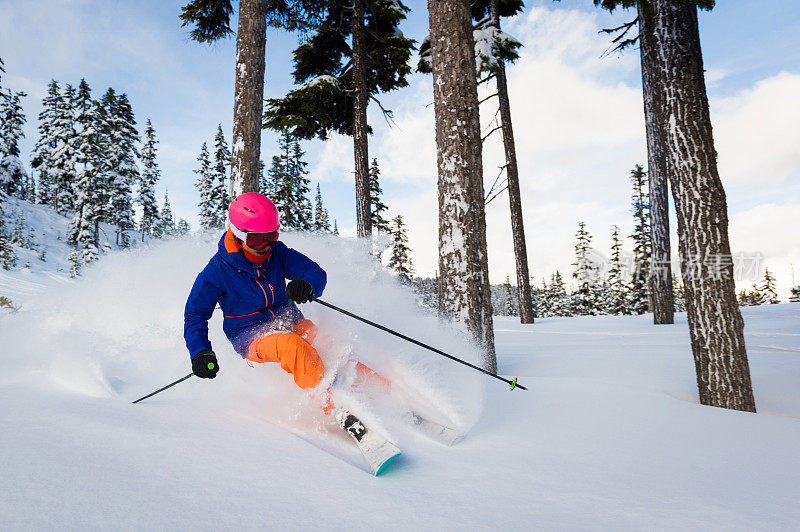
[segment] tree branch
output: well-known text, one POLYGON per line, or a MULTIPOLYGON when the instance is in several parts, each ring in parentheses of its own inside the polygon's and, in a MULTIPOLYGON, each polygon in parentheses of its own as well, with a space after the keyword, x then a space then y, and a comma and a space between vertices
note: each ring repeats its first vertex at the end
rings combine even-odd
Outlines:
POLYGON ((482 144, 490 135, 496 131, 501 129, 501 126, 499 125, 494 128, 481 139, 482 144))
POLYGON ((479 105, 483 103, 493 97, 498 96, 499 96, 499 93, 496 92, 479 101, 479 105))
POLYGON ((507 182, 506 185, 502 188, 497 191, 492 197, 487 200, 485 200, 485 205, 487 205, 505 191, 508 187, 507 182))
POLYGON ((614 28, 601 29, 599 33, 614 34, 612 33, 622 32, 611 40, 612 44, 617 44, 613 48, 609 47, 600 57, 604 57, 613 54, 614 52, 621 51, 637 42, 639 38, 639 35, 631 38, 623 39, 631 29, 631 28, 637 25, 639 21, 638 15, 635 19, 618 27, 614 28))
POLYGON ((393 110, 388 110, 383 107, 381 103, 374 95, 370 95, 370 99, 377 103, 377 104, 381 110, 386 121, 390 126, 397 126, 397 125, 393 118, 393 110))

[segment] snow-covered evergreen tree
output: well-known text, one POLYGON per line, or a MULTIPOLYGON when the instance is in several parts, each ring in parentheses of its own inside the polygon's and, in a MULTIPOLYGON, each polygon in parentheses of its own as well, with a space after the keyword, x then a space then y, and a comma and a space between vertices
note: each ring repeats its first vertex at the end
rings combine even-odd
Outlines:
POLYGON ((105 98, 107 119, 110 127, 107 134, 109 135, 108 154, 109 165, 107 182, 109 187, 108 208, 109 217, 107 221, 117 227, 117 244, 127 248, 130 243, 126 232, 134 228, 132 187, 140 178, 136 160, 139 156, 137 148, 139 137, 132 109, 125 93, 114 99, 105 98))
POLYGON ((39 124, 38 129, 39 137, 34 147, 34 156, 30 165, 39 173, 39 194, 38 201, 43 204, 53 205, 55 198, 55 187, 53 183, 52 172, 54 153, 56 146, 56 137, 58 113, 62 98, 58 82, 53 79, 49 82, 47 94, 42 101, 42 110, 39 115, 39 124))
POLYGON ((188 234, 191 230, 189 223, 185 219, 181 218, 178 222, 176 228, 176 234, 179 236, 188 234))
POLYGON ((557 270, 551 277, 551 282, 549 286, 549 294, 548 298, 550 302, 550 311, 552 316, 573 316, 572 303, 572 299, 566 288, 566 284, 561 273, 557 270))
POLYGON ((509 274, 507 275, 505 281, 502 286, 504 293, 504 305, 502 309, 503 315, 510 316, 519 316, 519 307, 517 289, 511 285, 509 274))
POLYGON ((637 164, 629 175, 633 185, 632 208, 635 223, 634 232, 631 237, 634 241, 634 266, 630 286, 630 304, 633 314, 642 314, 648 311, 648 282, 650 266, 651 248, 650 221, 650 208, 649 195, 647 189, 647 175, 642 166, 637 164))
POLYGON ((628 285, 625 281, 622 274, 621 253, 622 244, 620 238, 619 226, 614 225, 612 229, 612 236, 611 257, 609 263, 609 268, 607 282, 607 297, 604 302, 607 313, 615 315, 624 314, 630 314, 630 310, 628 304, 628 285))
POLYGON ((385 233, 390 233, 389 221, 384 218, 383 213, 387 210, 387 206, 382 202, 382 190, 380 184, 380 171, 377 159, 373 157, 369 172, 369 189, 371 209, 372 228, 385 233))
POLYGON ((139 187, 136 199, 137 203, 141 206, 143 211, 140 226, 143 241, 145 234, 152 235, 157 225, 159 216, 155 195, 155 186, 160 176, 160 171, 156 158, 156 146, 158 142, 155 137, 155 131, 149 118, 146 122, 145 134, 141 153, 142 169, 139 180, 139 187))
POLYGON ((278 210, 282 227, 297 230, 310 230, 313 225, 313 220, 310 201, 308 197, 309 187, 307 164, 303 159, 303 153, 296 139, 290 135, 288 131, 284 129, 279 140, 279 156, 273 156, 272 165, 268 171, 268 177, 272 184, 273 195, 272 199, 278 210))
POLYGON ((800 285, 795 285, 797 286, 793 286, 790 290, 790 295, 788 301, 794 303, 800 303, 800 285))
POLYGON ((154 233, 154 236, 158 238, 164 238, 176 235, 177 229, 175 225, 174 218, 168 196, 168 192, 165 192, 164 201, 154 233))
POLYGON ((579 228, 576 234, 575 257, 573 277, 578 283, 576 290, 572 293, 571 310, 577 315, 595 315, 599 313, 597 296, 598 290, 596 275, 596 267, 589 259, 590 244, 592 237, 586 230, 584 222, 579 222, 579 228))
POLYGON ((397 272, 400 279, 403 283, 408 282, 413 274, 413 268, 410 256, 410 250, 406 233, 406 228, 401 215, 397 215, 392 221, 391 232, 392 242, 391 255, 387 266, 397 272))
POLYGON ((194 172, 199 175, 195 183, 200 196, 199 209, 200 224, 202 229, 208 229, 218 227, 218 212, 213 201, 212 192, 214 185, 214 177, 211 166, 207 145, 204 141, 198 158, 199 166, 194 172))
POLYGON ((776 304, 780 303, 776 288, 776 281, 773 275, 768 268, 765 268, 764 276, 762 280, 762 284, 757 288, 760 296, 761 302, 760 304, 776 304))
POLYGON ((70 230, 69 242, 78 246, 78 257, 84 264, 96 260, 99 246, 98 225, 104 206, 101 201, 103 148, 100 143, 98 130, 101 120, 98 115, 99 107, 91 97, 91 90, 87 82, 82 79, 74 101, 75 122, 77 133, 75 140, 78 173, 74 187, 75 201, 74 205, 75 211, 70 230))
POLYGON ((28 178, 26 170, 20 159, 19 140, 25 136, 23 130, 26 119, 21 103, 21 98, 27 95, 23 92, 12 93, 8 91, 0 100, 0 188, 5 194, 21 196, 25 193, 25 184, 28 178))
POLYGON ((230 167, 231 153, 226 141, 220 124, 218 124, 218 130, 215 136, 214 159, 212 169, 212 181, 210 198, 211 212, 213 213, 214 219, 212 227, 217 228, 223 228, 226 222, 229 200, 227 185, 228 168, 230 167))
POLYGON ((330 226, 328 211, 324 208, 321 193, 320 185, 318 182, 315 200, 314 231, 319 232, 330 232, 330 226))
POLYGON ((79 138, 76 131, 75 114, 75 106, 77 95, 75 88, 67 83, 63 94, 57 102, 55 119, 53 125, 53 144, 49 156, 48 164, 49 190, 43 191, 40 185, 40 198, 47 194, 51 200, 51 204, 59 214, 66 214, 75 210, 75 184, 77 180, 77 169, 79 138))

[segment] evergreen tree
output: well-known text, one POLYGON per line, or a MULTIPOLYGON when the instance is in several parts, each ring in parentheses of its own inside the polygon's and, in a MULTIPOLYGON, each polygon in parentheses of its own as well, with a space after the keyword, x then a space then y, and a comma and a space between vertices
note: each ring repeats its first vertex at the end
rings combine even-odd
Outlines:
POLYGON ((177 231, 175 224, 173 215, 168 197, 168 192, 165 192, 164 203, 162 209, 161 209, 154 236, 158 238, 170 237, 175 235, 177 231))
POLYGON ((4 197, 4 193, 0 190, 0 267, 6 270, 11 270, 17 265, 17 257, 6 232, 5 221, 4 222, 5 216, 2 206, 2 201, 4 197))
POLYGON ((599 310, 598 305, 595 266, 589 259, 590 244, 592 237, 585 229, 585 222, 579 222, 579 228, 576 234, 575 257, 573 277, 578 281, 578 286, 572 294, 572 309, 576 315, 597 315, 599 310))
POLYGON ((176 231, 176 235, 181 236, 190 233, 191 229, 190 225, 186 220, 181 218, 177 224, 176 231))
POLYGON ((5 194, 23 196, 25 189, 25 183, 27 179, 27 173, 19 157, 19 140, 25 136, 22 128, 26 121, 20 98, 27 96, 25 92, 17 92, 12 94, 10 91, 0 99, 0 188, 5 194))
POLYGON ((313 223, 310 201, 308 197, 309 187, 308 171, 306 169, 307 164, 303 159, 303 153, 297 141, 288 131, 284 129, 279 140, 279 147, 280 155, 272 157, 272 165, 268 172, 269 179, 272 183, 273 197, 271 198, 279 213, 281 226, 292 230, 311 230, 313 223))
POLYGON ((330 227, 329 218, 327 210, 324 208, 321 193, 320 185, 318 182, 315 203, 314 231, 319 232, 330 232, 331 228, 330 227))
POLYGON ((621 252, 622 245, 620 239, 618 226, 614 225, 612 229, 612 236, 611 257, 609 265, 608 277, 607 281, 608 287, 608 298, 605 299, 607 312, 614 315, 625 314, 630 314, 630 310, 628 304, 628 287, 622 275, 621 252))
POLYGON ((146 122, 145 134, 141 153, 142 171, 139 180, 139 189, 136 199, 143 211, 140 226, 143 242, 145 234, 153 235, 158 223, 159 216, 155 196, 155 185, 161 175, 156 158, 156 146, 158 142, 155 137, 155 131, 149 118, 146 122))
POLYGON ((200 201, 198 205, 200 210, 200 224, 202 229, 210 229, 218 226, 218 212, 214 204, 212 193, 214 185, 214 175, 211 169, 211 164, 206 142, 204 142, 201 148, 200 154, 198 158, 199 168, 193 171, 199 175, 195 183, 200 195, 200 201))
MULTIPOLYGON (((351 3, 325 2, 326 12, 314 35, 294 51, 294 80, 299 86, 281 99, 268 99, 264 125, 275 130, 291 129, 291 134, 302 139, 327 138, 330 131, 353 136, 355 161, 357 218, 357 232, 360 238, 371 233, 371 216, 369 198, 369 175, 367 107, 370 100, 376 100, 376 94, 407 86, 406 76, 411 72, 408 62, 414 42, 404 37, 398 26, 409 10, 398 0, 357 0, 351 3)), ((391 116, 390 111, 385 111, 387 117, 391 116)))
POLYGON ((788 301, 794 303, 800 303, 800 285, 795 285, 797 286, 793 286, 790 290, 790 296, 788 301))
POLYGON ((380 170, 378 164, 377 159, 373 158, 369 173, 369 187, 371 211, 371 222, 373 228, 385 233, 389 233, 390 229, 388 220, 383 217, 383 213, 387 210, 387 206, 383 202, 381 198, 382 192, 379 180, 380 178, 380 170))
POLYGON ((311 230, 313 226, 313 218, 311 202, 309 198, 309 187, 310 181, 308 177, 307 163, 304 159, 305 152, 301 150, 298 140, 294 137, 292 145, 292 149, 291 164, 289 168, 289 175, 294 185, 295 204, 297 205, 297 213, 296 217, 298 229, 306 231, 311 230))
POLYGON ((390 259, 387 266, 397 272, 402 283, 408 283, 413 273, 413 269, 410 257, 410 249, 408 246, 408 239, 406 233, 406 229, 401 215, 397 215, 392 221, 391 234, 393 241, 390 259))
POLYGON ((511 285, 509 275, 507 275, 504 283, 502 286, 505 294, 504 301, 505 305, 503 309, 504 313, 503 315, 512 316, 518 316, 519 312, 518 296, 517 293, 516 288, 511 285))
POLYGON ((333 234, 338 236, 339 234, 338 225, 336 220, 335 218, 334 223, 333 234))
POLYGON ((259 160, 258 188, 260 193, 268 198, 272 198, 274 194, 272 187, 272 182, 265 173, 265 164, 263 160, 259 160))
POLYGON ((212 227, 217 228, 223 228, 226 224, 229 201, 227 186, 227 171, 230 165, 231 153, 226 141, 220 124, 218 124, 218 130, 215 136, 215 141, 214 162, 212 170, 211 202, 211 209, 214 214, 214 221, 212 227))
POLYGON ((74 100, 75 123, 77 132, 75 140, 76 152, 76 160, 79 169, 74 187, 75 201, 74 206, 75 212, 70 229, 69 242, 78 246, 78 257, 84 264, 96 260, 99 246, 99 237, 97 226, 104 209, 101 201, 103 154, 103 150, 100 142, 98 129, 101 124, 101 119, 98 114, 99 107, 91 97, 91 90, 87 82, 82 79, 74 100))
POLYGON ((651 255, 650 214, 649 196, 647 190, 647 175, 642 166, 637 164, 631 172, 630 177, 634 191, 632 197, 632 209, 634 217, 634 233, 630 236, 634 241, 634 269, 631 280, 630 291, 630 304, 633 314, 642 314, 648 311, 648 282, 651 255))
POLYGON ((38 128, 39 138, 34 147, 34 155, 31 165, 39 174, 39 202, 46 205, 53 205, 55 200, 55 180, 52 175, 54 168, 54 154, 57 144, 56 132, 59 109, 62 104, 62 95, 57 81, 52 79, 48 85, 48 91, 42 102, 42 110, 39 115, 39 124, 38 128))
POLYGON ((126 248, 129 244, 127 231, 134 229, 132 187, 140 178, 136 160, 139 156, 136 146, 140 139, 136 129, 134 115, 126 94, 113 98, 112 88, 103 100, 109 125, 108 132, 109 143, 107 156, 109 161, 108 178, 109 193, 108 202, 108 222, 117 227, 117 244, 126 248))
POLYGON ((761 303, 759 304, 776 304, 780 303, 775 284, 775 279, 771 272, 766 267, 762 284, 757 288, 760 295, 761 303))
POLYGON ((572 299, 566 288, 566 284, 560 272, 558 270, 551 276, 551 283, 549 289, 550 310, 552 316, 573 316, 572 305, 572 299))
POLYGON ((67 84, 63 94, 56 104, 56 115, 53 127, 53 139, 52 150, 49 155, 48 182, 49 189, 44 191, 40 185, 40 199, 46 195, 51 199, 51 203, 59 214, 66 214, 75 210, 75 186, 77 179, 77 168, 79 139, 76 129, 75 116, 76 90, 72 85, 67 84))

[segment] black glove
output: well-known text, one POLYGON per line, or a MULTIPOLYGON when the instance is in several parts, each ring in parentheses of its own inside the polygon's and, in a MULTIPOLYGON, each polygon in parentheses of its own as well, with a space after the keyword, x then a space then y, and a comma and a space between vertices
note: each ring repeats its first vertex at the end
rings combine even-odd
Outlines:
POLYGON ((192 359, 192 368, 195 375, 202 378, 215 378, 217 373, 219 370, 217 359, 213 351, 202 351, 194 356, 192 359))
POLYGON ((311 284, 307 281, 299 279, 295 279, 290 281, 287 285, 285 291, 285 296, 289 299, 297 303, 304 303, 314 299, 314 293, 311 284))

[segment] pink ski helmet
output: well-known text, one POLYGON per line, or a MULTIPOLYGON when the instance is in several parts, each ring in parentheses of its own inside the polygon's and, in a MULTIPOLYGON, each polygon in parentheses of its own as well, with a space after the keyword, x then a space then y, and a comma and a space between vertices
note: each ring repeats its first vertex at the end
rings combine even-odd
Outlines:
POLYGON ((247 241, 246 233, 267 233, 276 231, 280 228, 278 212, 274 204, 262 194, 251 192, 238 195, 230 204, 228 215, 228 223, 233 234, 242 241, 247 241))

